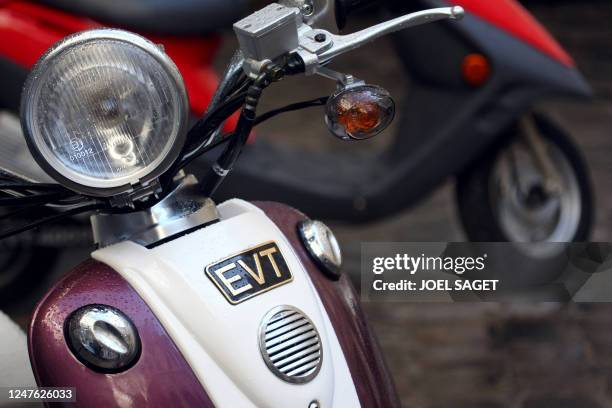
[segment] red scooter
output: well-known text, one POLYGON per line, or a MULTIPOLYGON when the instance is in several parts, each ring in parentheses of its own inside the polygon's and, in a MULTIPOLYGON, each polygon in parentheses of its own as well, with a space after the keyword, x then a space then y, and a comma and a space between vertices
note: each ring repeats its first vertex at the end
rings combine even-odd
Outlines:
POLYGON ((188 0, 157 2, 142 0, 115 3, 107 1, 66 1, 62 0, 24 1, 0 0, 0 63, 1 81, 4 91, 0 97, 0 109, 18 109, 20 94, 26 76, 33 65, 48 48, 62 38, 75 32, 108 26, 129 29, 140 33, 156 43, 161 44, 176 63, 185 81, 193 114, 202 116, 217 86, 218 76, 211 65, 221 44, 220 37, 214 33, 221 29, 230 27, 232 22, 245 13, 245 0, 208 0, 204 1, 188 0))

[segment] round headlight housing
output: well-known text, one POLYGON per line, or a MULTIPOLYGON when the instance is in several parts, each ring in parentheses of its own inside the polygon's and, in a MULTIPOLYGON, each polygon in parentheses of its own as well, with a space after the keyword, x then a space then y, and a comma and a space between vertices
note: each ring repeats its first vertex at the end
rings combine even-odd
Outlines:
POLYGON ((158 46, 138 35, 120 30, 100 29, 78 33, 63 39, 41 57, 27 80, 22 99, 22 124, 28 145, 35 159, 44 170, 58 182, 75 191, 88 195, 106 197, 132 191, 134 187, 148 185, 166 171, 177 158, 184 144, 188 119, 188 99, 180 73, 169 57, 158 46))

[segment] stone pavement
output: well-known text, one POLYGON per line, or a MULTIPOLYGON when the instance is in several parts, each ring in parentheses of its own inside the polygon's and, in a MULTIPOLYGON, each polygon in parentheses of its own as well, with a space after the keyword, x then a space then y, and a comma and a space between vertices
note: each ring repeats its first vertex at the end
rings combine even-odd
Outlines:
POLYGON ((612 350, 612 325, 609 305, 583 305, 559 306, 551 304, 516 306, 493 304, 366 304, 366 309, 384 350, 404 407, 473 407, 492 408, 501 407, 531 408, 612 407, 612 360, 609 354, 612 350))

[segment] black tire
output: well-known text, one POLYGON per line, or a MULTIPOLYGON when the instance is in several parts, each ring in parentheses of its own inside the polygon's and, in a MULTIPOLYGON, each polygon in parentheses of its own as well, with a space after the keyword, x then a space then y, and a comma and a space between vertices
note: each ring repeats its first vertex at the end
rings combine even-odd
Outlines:
MULTIPOLYGON (((507 143, 503 145, 498 145, 477 160, 461 174, 457 178, 456 192, 459 214, 466 234, 469 240, 475 242, 506 242, 511 241, 501 226, 492 200, 491 179, 494 168, 501 155, 509 145, 507 143)), ((575 233, 571 241, 576 242, 588 241, 591 232, 594 215, 594 200, 588 168, 580 151, 565 131, 546 116, 538 114, 533 117, 541 136, 559 149, 571 167, 577 181, 581 203, 581 214, 575 233)), ((511 137, 509 142, 513 143, 517 140, 511 137)))

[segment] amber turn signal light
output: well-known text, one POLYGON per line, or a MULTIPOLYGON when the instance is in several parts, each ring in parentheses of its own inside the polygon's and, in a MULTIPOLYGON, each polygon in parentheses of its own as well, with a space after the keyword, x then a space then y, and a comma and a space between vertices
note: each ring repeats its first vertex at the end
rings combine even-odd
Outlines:
POLYGON ((345 88, 337 92, 328 100, 326 108, 326 123, 332 134, 344 140, 364 140, 377 135, 387 128, 394 118, 395 112, 395 104, 389 93, 383 88, 371 85, 359 85, 345 88))

